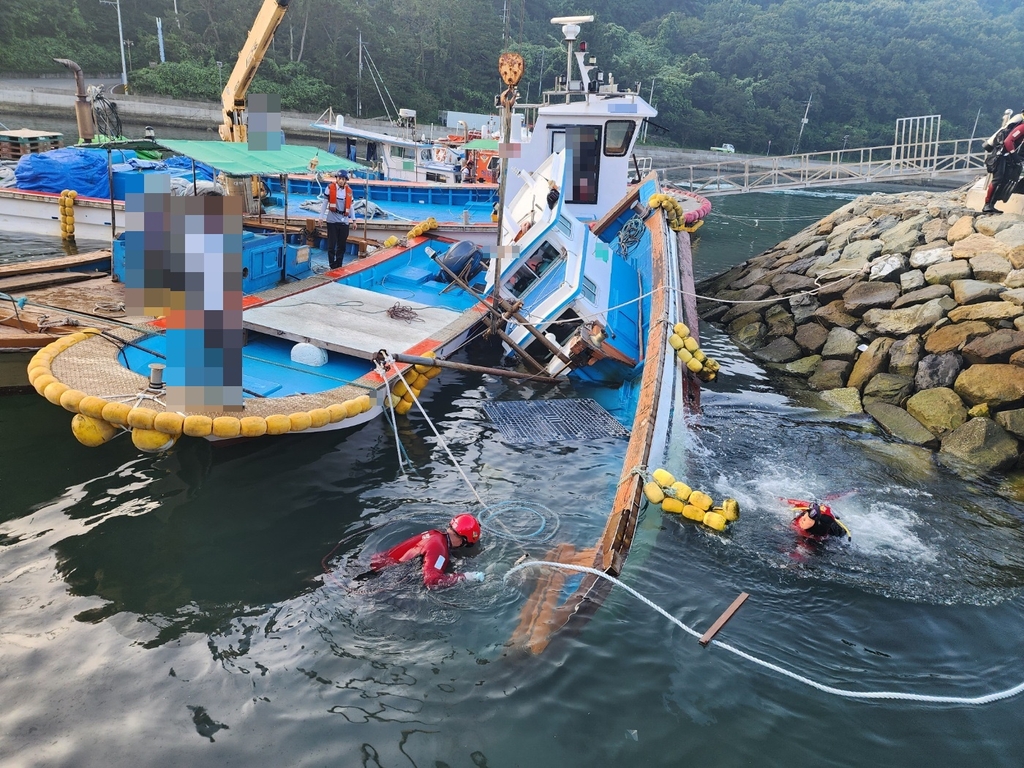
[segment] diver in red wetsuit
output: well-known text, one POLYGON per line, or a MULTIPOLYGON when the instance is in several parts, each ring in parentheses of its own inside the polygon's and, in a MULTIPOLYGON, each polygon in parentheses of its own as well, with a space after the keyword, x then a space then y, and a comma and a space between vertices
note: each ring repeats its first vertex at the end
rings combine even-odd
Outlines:
POLYGON ((787 503, 799 511, 792 524, 797 533, 806 538, 822 541, 830 537, 843 537, 852 538, 848 529, 836 517, 829 506, 803 500, 786 499, 787 503))
POLYGON ((445 573, 445 569, 450 561, 450 549, 471 546, 479 542, 481 530, 480 525, 475 516, 464 514, 453 518, 444 531, 432 529, 410 538, 386 551, 375 554, 371 559, 371 570, 375 572, 397 564, 407 562, 421 556, 423 557, 423 581, 427 588, 444 588, 462 581, 484 582, 484 574, 479 572, 445 573))

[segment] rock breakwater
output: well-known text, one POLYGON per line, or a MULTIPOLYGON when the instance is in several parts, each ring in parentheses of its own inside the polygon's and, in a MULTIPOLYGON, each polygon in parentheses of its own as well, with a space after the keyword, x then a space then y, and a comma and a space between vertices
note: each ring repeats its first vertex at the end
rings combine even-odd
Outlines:
POLYGON ((866 412, 889 435, 907 443, 936 449, 939 460, 964 475, 1005 471, 1021 464, 1024 436, 1024 216, 1012 214, 982 215, 964 206, 964 192, 862 196, 767 251, 698 286, 700 317, 726 329, 735 342, 763 365, 801 380, 831 407, 854 413, 866 412))

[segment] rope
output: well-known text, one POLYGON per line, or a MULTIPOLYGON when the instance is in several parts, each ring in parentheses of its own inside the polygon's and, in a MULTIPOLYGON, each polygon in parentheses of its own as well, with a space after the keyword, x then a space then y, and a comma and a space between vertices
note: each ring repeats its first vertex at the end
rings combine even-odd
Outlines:
POLYGON ((639 216, 634 215, 631 219, 626 222, 621 228, 618 233, 618 244, 621 255, 626 256, 639 244, 646 230, 646 226, 643 221, 639 216))
POLYGON ((124 314, 126 311, 126 306, 124 302, 119 302, 117 303, 100 303, 96 304, 93 311, 95 312, 108 313, 112 314, 115 313, 119 313, 124 314))
POLYGON ((411 306, 402 305, 400 302, 396 302, 392 307, 386 310, 386 314, 392 319, 398 320, 402 320, 410 324, 413 322, 425 322, 411 306))
MULTIPOLYGON (((755 664, 825 693, 851 699, 884 699, 965 705, 984 705, 1015 696, 1024 691, 1024 681, 1011 688, 975 697, 944 696, 891 691, 853 691, 824 684, 743 651, 727 643, 712 639, 711 643, 755 664)), ((502 579, 507 580, 514 572, 534 567, 548 567, 590 574, 604 579, 625 590, 690 635, 698 639, 703 635, 673 616, 631 587, 605 572, 594 568, 549 561, 526 561, 512 567, 502 579)))
MULTIPOLYGON (((466 474, 455 458, 447 444, 428 415, 400 369, 396 367, 396 371, 400 379, 405 385, 415 404, 437 438, 440 444, 481 507, 487 507, 466 474)), ((390 354, 385 354, 385 363, 393 366, 395 362, 390 354)))

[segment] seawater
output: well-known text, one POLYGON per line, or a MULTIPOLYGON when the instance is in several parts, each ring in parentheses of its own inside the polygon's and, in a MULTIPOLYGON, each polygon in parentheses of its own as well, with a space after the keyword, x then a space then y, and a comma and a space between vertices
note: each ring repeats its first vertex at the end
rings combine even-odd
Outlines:
MULTIPOLYGON (((525 447, 505 445, 482 409, 488 399, 554 396, 550 389, 446 371, 426 392, 426 412, 473 487, 488 504, 515 502, 539 512, 503 512, 463 568, 486 571, 487 582, 428 594, 411 566, 359 581, 372 552, 479 505, 422 415, 398 420, 398 440, 384 419, 343 432, 262 440, 225 449, 187 440, 163 456, 140 456, 123 437, 99 449, 84 449, 70 436, 69 414, 34 395, 0 398, 0 765, 6 766, 521 766, 1017 766, 1023 746, 1020 697, 985 706, 850 700, 820 692, 694 639, 621 590, 614 589, 590 621, 533 658, 506 646, 530 579, 501 577, 521 555, 544 556, 550 535, 592 540, 602 523, 623 461, 623 440, 525 447), (520 532, 518 542, 499 537, 506 528, 520 532)), ((702 392, 703 408, 669 451, 669 469, 714 496, 740 499, 742 518, 722 536, 647 509, 623 575, 625 582, 701 632, 744 590, 751 597, 718 637, 752 655, 837 688, 976 697, 1024 680, 1021 588, 1024 572, 1020 503, 1000 480, 965 482, 936 463, 930 453, 887 441, 866 417, 831 414, 740 353, 720 331, 704 326, 703 346, 723 364, 723 376, 702 392), (854 534, 851 543, 810 552, 795 545, 781 497, 828 498, 854 534)), ((750 194, 718 199, 694 251, 698 280, 747 259, 850 200, 851 193, 750 194)), ((460 358, 491 363, 495 350, 477 340, 460 358)), ((20 254, 26 241, 3 238, 0 259, 20 254)), ((42 241, 30 247, 59 254, 59 244, 42 241)))

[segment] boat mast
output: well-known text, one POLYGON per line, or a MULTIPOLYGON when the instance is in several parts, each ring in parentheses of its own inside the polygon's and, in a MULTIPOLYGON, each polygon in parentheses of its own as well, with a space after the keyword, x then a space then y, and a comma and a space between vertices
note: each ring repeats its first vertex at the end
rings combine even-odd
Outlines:
POLYGON ((501 109, 501 136, 499 144, 500 170, 497 233, 497 245, 494 266, 494 292, 492 302, 491 327, 493 333, 498 331, 501 283, 503 240, 503 224, 507 182, 509 147, 511 140, 511 127, 513 108, 518 97, 517 86, 523 75, 526 66, 523 57, 517 53, 505 52, 499 58, 499 73, 507 88, 499 97, 501 109))
POLYGON ((551 23, 561 26, 561 30, 567 46, 567 65, 565 83, 565 104, 570 103, 570 83, 572 79, 572 56, 573 42, 580 33, 580 24, 594 21, 594 15, 585 16, 578 16, 556 17, 551 19, 551 23))

